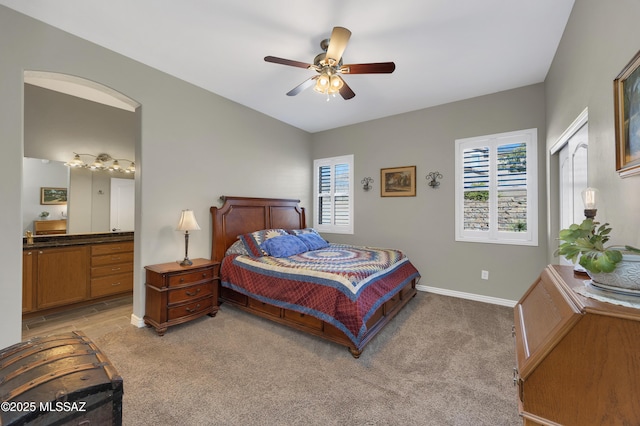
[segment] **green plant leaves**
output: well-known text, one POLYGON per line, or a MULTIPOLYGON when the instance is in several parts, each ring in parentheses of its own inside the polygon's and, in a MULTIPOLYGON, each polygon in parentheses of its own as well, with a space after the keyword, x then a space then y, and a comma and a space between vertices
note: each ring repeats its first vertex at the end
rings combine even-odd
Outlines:
MULTIPOLYGON (((572 224, 569 228, 561 230, 558 237, 562 241, 556 253, 564 256, 569 260, 575 263, 579 258, 579 264, 589 271, 594 273, 605 272, 611 272, 615 270, 616 266, 622 259, 622 252, 619 250, 605 247, 612 229, 609 225, 609 223, 599 224, 591 219, 586 219, 580 224, 572 224)), ((629 246, 625 246, 626 250, 640 253, 640 250, 629 246)))

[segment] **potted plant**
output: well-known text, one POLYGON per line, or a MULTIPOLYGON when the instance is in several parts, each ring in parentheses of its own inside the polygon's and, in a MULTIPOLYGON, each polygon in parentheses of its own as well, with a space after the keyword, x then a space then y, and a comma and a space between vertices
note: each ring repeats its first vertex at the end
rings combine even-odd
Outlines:
POLYGON ((42 211, 40 214, 41 221, 42 220, 46 220, 49 216, 51 214, 47 211, 42 211))
POLYGON ((621 288, 640 292, 640 249, 628 245, 622 246, 607 246, 612 229, 608 223, 600 224, 589 217, 580 224, 573 224, 567 229, 560 230, 559 237, 561 243, 556 253, 564 256, 574 263, 578 262, 586 270, 592 281, 596 286, 621 288))

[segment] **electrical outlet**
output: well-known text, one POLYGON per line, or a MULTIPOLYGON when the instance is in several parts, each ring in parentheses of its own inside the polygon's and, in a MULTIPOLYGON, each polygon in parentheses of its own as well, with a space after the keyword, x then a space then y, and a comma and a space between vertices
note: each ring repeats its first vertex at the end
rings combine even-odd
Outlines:
POLYGON ((481 279, 486 280, 490 279, 489 278, 489 271, 485 270, 482 270, 481 273, 481 279))

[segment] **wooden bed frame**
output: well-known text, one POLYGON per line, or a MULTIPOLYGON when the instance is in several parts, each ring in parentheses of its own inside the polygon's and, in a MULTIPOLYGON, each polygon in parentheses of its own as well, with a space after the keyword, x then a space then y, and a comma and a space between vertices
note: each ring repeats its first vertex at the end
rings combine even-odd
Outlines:
MULTIPOLYGON (((237 197, 222 197, 223 207, 210 207, 212 218, 212 247, 211 260, 221 261, 227 249, 237 240, 239 235, 265 229, 277 228, 290 229, 301 229, 306 227, 304 208, 299 207, 299 200, 237 197)), ((358 347, 340 330, 334 326, 317 318, 262 302, 227 288, 219 286, 219 304, 224 302, 256 315, 323 338, 347 347, 355 359, 359 357, 365 345, 417 294, 414 279, 389 300, 380 306, 367 323, 368 330, 358 347)))

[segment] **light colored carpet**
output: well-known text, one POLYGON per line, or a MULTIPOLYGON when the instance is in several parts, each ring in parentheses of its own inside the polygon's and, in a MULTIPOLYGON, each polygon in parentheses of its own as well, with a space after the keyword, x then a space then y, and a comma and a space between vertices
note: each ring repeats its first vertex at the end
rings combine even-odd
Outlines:
POLYGON ((224 304, 215 318, 205 317, 189 323, 169 328, 164 337, 158 337, 152 329, 131 327, 99 337, 95 342, 117 368, 124 381, 123 421, 125 425, 419 425, 522 425, 517 412, 517 394, 512 382, 512 369, 515 363, 511 326, 514 319, 511 308, 420 292, 407 306, 365 349, 360 359, 354 359, 346 348, 255 317, 224 304))

